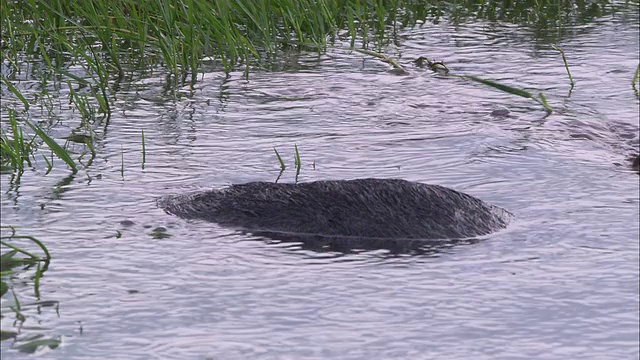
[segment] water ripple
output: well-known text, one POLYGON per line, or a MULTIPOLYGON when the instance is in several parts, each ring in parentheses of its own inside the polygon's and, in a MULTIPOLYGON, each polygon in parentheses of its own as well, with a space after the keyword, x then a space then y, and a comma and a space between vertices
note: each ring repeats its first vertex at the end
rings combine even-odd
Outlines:
MULTIPOLYGON (((44 299, 60 301, 59 315, 48 307, 31 316, 25 326, 39 322, 51 336, 63 335, 62 347, 41 355, 45 358, 191 359, 207 357, 229 359, 387 359, 391 358, 566 359, 638 358, 639 192, 637 175, 617 164, 638 147, 638 100, 628 86, 638 60, 638 25, 613 18, 588 26, 577 26, 558 44, 567 52, 576 85, 571 94, 559 54, 529 29, 504 24, 482 23, 455 25, 445 22, 402 30, 396 55, 412 71, 409 76, 390 75, 388 65, 358 53, 332 49, 319 59, 316 54, 296 54, 297 71, 254 72, 248 80, 240 74, 205 73, 194 86, 169 94, 163 77, 152 77, 123 86, 108 128, 97 130, 98 155, 90 167, 72 176, 58 166, 50 175, 25 172, 19 185, 3 174, 2 221, 45 241, 55 256, 39 283, 44 299), (452 187, 509 209, 517 218, 508 229, 471 243, 441 247, 420 253, 396 253, 383 249, 345 252, 238 232, 207 223, 174 218, 156 207, 157 197, 257 180, 274 181, 280 172, 272 147, 276 147, 288 166, 279 181, 295 181, 293 144, 299 147, 303 164, 298 181, 368 177, 395 177, 452 187), (476 75, 546 94, 556 111, 548 117, 537 103, 456 78, 444 77, 411 66, 409 61, 421 55, 444 60, 454 73, 476 75), (141 133, 144 129, 146 151, 143 169, 141 133)), ((16 287, 25 304, 36 300, 30 286, 16 287)), ((20 356, 3 346, 3 359, 20 356)))

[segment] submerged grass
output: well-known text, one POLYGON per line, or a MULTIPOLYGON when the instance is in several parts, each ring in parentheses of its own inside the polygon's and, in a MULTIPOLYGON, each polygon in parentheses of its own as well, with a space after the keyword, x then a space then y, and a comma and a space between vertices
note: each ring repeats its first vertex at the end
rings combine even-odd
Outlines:
POLYGON ((1 73, 0 76, 4 84, 8 87, 9 91, 15 95, 22 103, 25 111, 28 111, 30 106, 27 100, 26 99, 18 89, 3 75, 1 73))
POLYGON ((45 338, 41 335, 32 335, 24 337, 20 337, 22 323, 26 321, 29 315, 25 307, 35 304, 25 304, 21 302, 14 289, 15 278, 20 274, 29 273, 29 270, 33 270, 33 284, 34 296, 38 301, 35 305, 45 303, 39 301, 41 296, 39 287, 42 274, 46 271, 51 256, 45 245, 39 240, 31 236, 17 235, 15 228, 10 226, 0 226, 0 297, 4 297, 11 292, 12 296, 12 306, 4 302, 2 310, 3 317, 7 317, 9 313, 13 313, 15 317, 13 328, 9 329, 4 327, 6 323, 2 321, 3 327, 0 331, 0 340, 14 339, 15 348, 23 352, 31 353, 41 346, 57 347, 61 340, 53 338, 45 338), (35 245, 43 254, 38 256, 33 250, 28 250, 29 245, 35 245))
POLYGON ((369 50, 363 49, 352 49, 360 53, 378 58, 384 62, 390 64, 395 72, 399 74, 408 74, 404 67, 396 60, 381 53, 369 50))
POLYGON ((299 151, 297 145, 298 144, 294 144, 295 156, 296 174, 295 178, 295 182, 297 183, 301 168, 302 165, 301 162, 299 151))

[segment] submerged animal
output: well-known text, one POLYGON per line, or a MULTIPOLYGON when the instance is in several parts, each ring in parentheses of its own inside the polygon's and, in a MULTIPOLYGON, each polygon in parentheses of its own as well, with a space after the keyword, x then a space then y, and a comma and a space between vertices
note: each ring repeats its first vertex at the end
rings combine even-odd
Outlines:
POLYGON ((353 180, 319 181, 299 184, 256 182, 235 185, 219 190, 163 197, 158 203, 168 212, 187 219, 202 219, 225 226, 253 232, 270 233, 318 235, 330 237, 347 237, 389 239, 454 239, 476 237, 494 232, 507 226, 512 216, 509 212, 493 205, 489 205, 474 197, 445 187, 394 179, 359 179, 353 180))

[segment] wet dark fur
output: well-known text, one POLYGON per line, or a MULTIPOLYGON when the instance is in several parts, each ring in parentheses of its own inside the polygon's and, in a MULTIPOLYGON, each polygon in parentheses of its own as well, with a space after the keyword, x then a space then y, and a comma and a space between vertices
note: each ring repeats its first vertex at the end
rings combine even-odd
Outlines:
POLYGON ((637 172, 640 172, 640 155, 636 155, 636 156, 632 158, 632 169, 637 172))
POLYGON ((231 186, 224 189, 191 194, 166 197, 160 200, 160 205, 167 211, 184 218, 206 220, 226 226, 253 231, 365 238, 410 239, 441 239, 464 238, 485 235, 506 227, 511 217, 509 213, 500 208, 486 204, 476 198, 444 187, 391 179, 359 179, 353 180, 323 181, 295 184, 284 184, 257 182, 231 186))

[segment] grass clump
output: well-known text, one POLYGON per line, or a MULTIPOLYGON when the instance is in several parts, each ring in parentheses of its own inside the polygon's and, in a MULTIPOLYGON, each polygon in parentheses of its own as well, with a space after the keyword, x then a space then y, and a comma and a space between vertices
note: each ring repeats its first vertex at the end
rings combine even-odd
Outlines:
MULTIPOLYGON (((38 148, 39 143, 35 139, 39 139, 47 145, 52 153, 62 160, 75 172, 77 171, 77 165, 65 148, 61 146, 37 125, 33 124, 27 120, 23 120, 35 133, 34 137, 27 135, 19 124, 16 111, 12 109, 7 109, 8 120, 9 128, 6 130, 0 126, 0 164, 3 170, 10 169, 15 169, 22 170, 27 166, 32 166, 32 160, 34 160, 34 153, 38 148)), ((51 169, 52 163, 43 155, 45 160, 51 169)))
POLYGON ((243 0, 186 0, 152 1, 124 0, 104 1, 100 0, 72 1, 56 0, 38 1, 0 0, 3 47, 3 57, 16 67, 23 55, 32 56, 41 60, 54 69, 71 60, 83 64, 101 85, 110 74, 120 78, 132 64, 154 64, 160 62, 174 75, 195 74, 204 59, 215 58, 227 70, 239 63, 247 64, 250 59, 272 59, 281 49, 294 45, 313 46, 320 51, 341 32, 351 38, 352 44, 358 39, 365 45, 371 40, 378 42, 388 36, 393 36, 398 28, 412 25, 427 18, 437 19, 444 16, 461 20, 470 18, 522 22, 566 23, 577 14, 582 18, 600 16, 604 11, 604 5, 590 2, 575 4, 548 0, 538 1, 504 2, 492 0, 480 3, 471 0, 451 3, 438 1, 400 0, 279 0, 265 1, 243 0))
MULTIPOLYGON (((387 28, 402 1, 338 0, 211 1, 207 0, 142 1, 132 0, 100 1, 26 0, 0 0, 0 25, 3 29, 0 40, 0 62, 3 66, 2 83, 13 97, 2 103, 2 110, 25 115, 28 120, 39 103, 44 117, 52 118, 56 93, 65 87, 68 91, 70 107, 78 113, 87 142, 83 140, 95 158, 92 126, 102 120, 108 121, 120 82, 151 69, 166 72, 176 85, 191 77, 192 82, 204 62, 213 62, 228 71, 239 65, 248 69, 253 62, 274 61, 280 52, 296 46, 311 47, 320 52, 326 47, 327 41, 335 37, 339 29, 349 28, 355 36, 367 34, 371 28, 387 28), (25 92, 19 85, 22 80, 41 81, 40 90, 25 92)), ((25 120, 24 127, 36 133, 29 139, 14 121, 9 128, 2 128, 2 164, 17 170, 32 165, 33 153, 36 149, 34 139, 39 138, 75 172, 77 167, 73 159, 42 130, 25 120)), ((77 137, 75 131, 67 138, 72 143, 77 137)), ((53 163, 44 157, 50 170, 53 163)))
POLYGON ((25 165, 30 166, 35 146, 33 138, 29 138, 18 125, 15 111, 9 109, 8 113, 9 121, 9 130, 6 131, 0 127, 0 163, 3 169, 23 169, 25 165))
POLYGON ((58 68, 68 60, 84 62, 88 74, 92 75, 103 86, 107 75, 123 76, 126 66, 136 62, 149 63, 162 63, 173 75, 195 74, 203 59, 214 58, 227 70, 239 63, 247 64, 250 59, 271 58, 283 47, 298 44, 315 46, 319 51, 325 47, 328 39, 340 29, 348 27, 353 36, 366 34, 370 28, 384 29, 395 15, 402 1, 283 0, 267 1, 239 0, 235 1, 223 0, 144 1, 130 0, 102 1, 97 0, 77 1, 50 0, 45 2, 1 0, 2 11, 3 40, 6 50, 2 55, 12 64, 18 64, 21 56, 25 54, 43 61, 52 68, 58 68))

